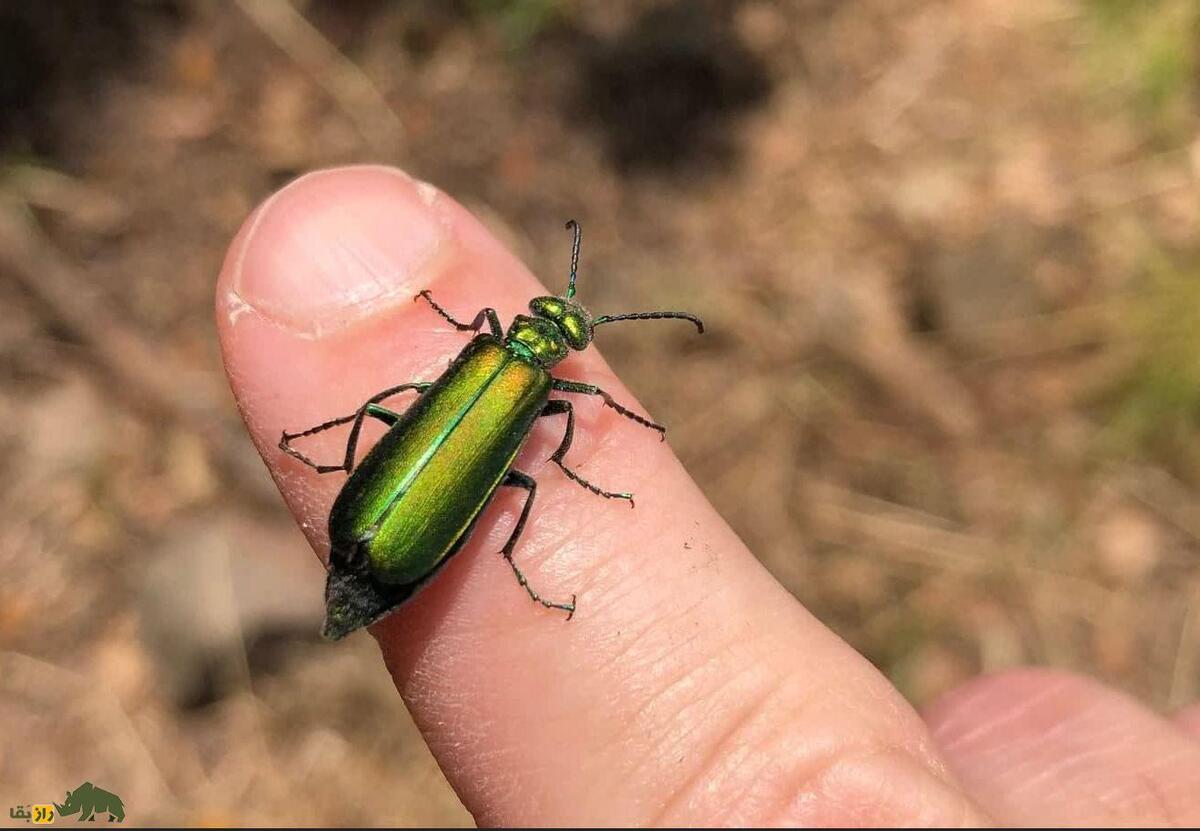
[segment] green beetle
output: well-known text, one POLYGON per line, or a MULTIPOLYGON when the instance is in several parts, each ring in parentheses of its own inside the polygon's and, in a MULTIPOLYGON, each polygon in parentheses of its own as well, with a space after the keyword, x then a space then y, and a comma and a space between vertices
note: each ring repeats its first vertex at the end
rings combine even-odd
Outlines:
POLYGON ((468 538, 473 526, 500 486, 519 487, 529 492, 521 513, 502 552, 520 584, 537 603, 574 615, 575 596, 568 602, 550 602, 533 589, 513 559, 513 552, 529 515, 536 490, 536 480, 512 466, 539 416, 567 415, 564 438, 550 459, 571 479, 602 498, 632 500, 632 494, 605 491, 585 480, 563 463, 575 430, 571 402, 549 397, 552 391, 596 395, 619 413, 664 435, 665 428, 627 409, 597 386, 553 377, 549 370, 572 350, 586 350, 597 326, 622 320, 685 319, 704 332, 702 320, 689 313, 662 311, 593 317, 573 300, 581 241, 580 225, 572 219, 566 227, 574 232, 570 277, 565 295, 534 298, 529 305, 531 315, 517 315, 505 335, 494 308, 483 308, 469 325, 456 320, 424 290, 417 295, 458 330, 478 332, 487 322, 491 334, 477 334, 436 382, 410 382, 381 391, 353 413, 298 433, 283 433, 279 449, 322 473, 342 471, 351 474, 334 501, 329 520, 330 551, 324 636, 334 641, 389 614, 432 578, 468 538), (293 440, 352 423, 342 464, 319 465, 290 445, 293 440), (355 468, 355 453, 364 418, 375 417, 390 428, 355 468), (410 389, 420 396, 403 414, 384 407, 381 401, 410 389))

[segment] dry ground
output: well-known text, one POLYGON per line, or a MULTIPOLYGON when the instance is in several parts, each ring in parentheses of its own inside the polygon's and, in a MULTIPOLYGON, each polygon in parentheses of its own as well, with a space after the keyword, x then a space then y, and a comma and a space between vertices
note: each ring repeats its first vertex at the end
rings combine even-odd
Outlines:
POLYGON ((226 395, 210 320, 212 283, 228 240, 256 201, 310 167, 365 160, 398 163, 468 204, 550 283, 566 274, 565 217, 584 223, 587 300, 597 308, 654 308, 686 293, 712 333, 698 342, 664 326, 606 332, 602 350, 670 433, 674 447, 715 504, 779 579, 919 703, 978 671, 1034 662, 1090 671, 1167 709, 1200 695, 1200 442, 1200 302, 1195 237, 1200 210, 1195 0, 698 2, 464 0, 456 3, 178 2, 14 4, 0 8, 0 482, 0 804, 46 801, 87 778, 123 795, 131 819, 169 823, 469 823, 418 737, 365 635, 333 649, 305 638, 320 610, 320 575, 270 493, 226 395), (287 602, 264 608, 251 589, 269 579, 285 579, 287 602))

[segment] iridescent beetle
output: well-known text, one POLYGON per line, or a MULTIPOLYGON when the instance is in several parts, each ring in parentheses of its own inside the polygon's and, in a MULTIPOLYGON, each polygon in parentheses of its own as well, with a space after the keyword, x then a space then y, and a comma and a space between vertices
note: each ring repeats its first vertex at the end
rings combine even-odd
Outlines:
POLYGON ((619 413, 664 435, 665 428, 620 405, 607 393, 594 385, 552 377, 550 369, 567 356, 569 349, 584 350, 591 343, 595 327, 623 320, 684 319, 704 331, 701 319, 685 312, 660 311, 592 317, 574 298, 581 239, 579 224, 572 219, 565 226, 574 233, 569 284, 564 296, 535 297, 529 304, 531 315, 517 315, 505 335, 494 308, 483 308, 468 325, 457 321, 424 290, 417 295, 458 330, 478 332, 487 322, 490 332, 475 336, 437 381, 404 383, 375 394, 354 413, 297 433, 283 433, 279 448, 321 473, 342 471, 350 474, 332 506, 329 521, 330 552, 324 637, 336 640, 389 614, 414 594, 461 548, 482 512, 501 485, 529 491, 522 511, 502 552, 521 586, 541 605, 575 614, 575 596, 568 602, 550 602, 533 589, 513 559, 513 551, 528 518, 536 490, 536 480, 512 466, 538 417, 566 414, 565 436, 551 458, 570 479, 603 498, 633 500, 630 493, 609 492, 590 483, 563 463, 573 439, 574 417, 570 401, 549 398, 551 391, 595 395, 619 413), (319 465, 291 446, 292 440, 352 422, 342 464, 319 465), (369 415, 390 428, 355 468, 353 461, 363 421, 369 415), (381 402, 408 389, 420 395, 403 414, 383 406, 381 402))

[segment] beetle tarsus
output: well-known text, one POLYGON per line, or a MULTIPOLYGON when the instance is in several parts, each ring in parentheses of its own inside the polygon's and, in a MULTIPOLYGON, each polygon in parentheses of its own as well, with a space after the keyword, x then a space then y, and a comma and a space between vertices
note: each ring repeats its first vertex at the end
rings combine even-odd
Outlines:
POLYGON ((623 492, 613 492, 607 491, 593 484, 565 465, 561 459, 552 457, 550 461, 554 462, 566 476, 590 492, 607 499, 625 499, 633 506, 633 497, 631 493, 623 492))
POLYGON ((291 447, 289 442, 293 439, 309 434, 307 433, 290 434, 285 431, 282 435, 278 447, 287 454, 315 470, 319 474, 341 471, 346 471, 343 465, 323 465, 318 463, 291 447))
POLYGON ((574 601, 570 604, 557 603, 544 599, 531 585, 513 558, 513 552, 533 505, 538 483, 529 475, 517 470, 510 470, 502 484, 527 490, 528 496, 512 532, 501 553, 510 566, 519 584, 533 600, 547 608, 563 610, 573 614, 574 608, 574 601))
POLYGON ((572 444, 574 432, 574 411, 571 402, 563 399, 555 399, 547 401, 540 414, 541 417, 564 414, 568 417, 562 441, 549 460, 558 465, 565 475, 591 492, 608 499, 627 499, 633 508, 632 494, 624 492, 610 492, 602 489, 587 480, 565 465, 564 459, 572 444))
POLYGON ((283 431, 278 447, 292 457, 313 468, 320 474, 342 471, 349 473, 353 467, 355 453, 363 419, 368 416, 381 420, 390 427, 400 418, 400 414, 381 406, 378 402, 404 391, 415 390, 422 393, 431 386, 431 382, 410 382, 383 390, 373 396, 352 414, 331 420, 297 433, 283 431), (349 435, 343 462, 338 465, 322 465, 291 447, 290 442, 295 439, 310 436, 350 422, 354 422, 349 435))
POLYGON ((581 382, 555 378, 552 382, 553 389, 563 392, 592 395, 602 398, 605 404, 624 416, 648 428, 658 431, 665 441, 666 427, 651 420, 625 407, 616 401, 609 393, 594 385, 581 382))
POLYGON ((423 299, 443 318, 459 331, 480 331, 484 322, 486 321, 493 336, 503 338, 503 330, 496 310, 490 307, 486 307, 479 312, 470 324, 466 324, 457 320, 442 306, 433 300, 431 293, 427 289, 421 291, 414 298, 414 302, 418 299, 423 299))
POLYGON ((571 603, 558 603, 544 599, 530 584, 528 580, 513 559, 511 552, 501 551, 502 555, 508 563, 513 571, 519 584, 527 593, 533 601, 547 608, 563 610, 573 615, 574 607, 574 594, 571 603))

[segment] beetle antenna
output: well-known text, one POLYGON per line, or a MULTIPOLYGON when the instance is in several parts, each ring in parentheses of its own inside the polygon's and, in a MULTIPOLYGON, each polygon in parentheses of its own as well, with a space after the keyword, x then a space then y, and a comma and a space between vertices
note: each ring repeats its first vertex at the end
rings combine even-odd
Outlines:
POLYGON ((605 315, 597 317, 591 322, 593 326, 624 320, 647 320, 670 319, 681 319, 691 321, 697 328, 699 333, 704 333, 704 324, 700 318, 687 312, 663 311, 652 311, 614 315, 605 315))
POLYGON ((568 300, 572 299, 576 292, 576 280, 581 244, 581 229, 579 224, 575 219, 571 219, 565 225, 566 229, 574 231, 569 282, 565 297, 568 300))

